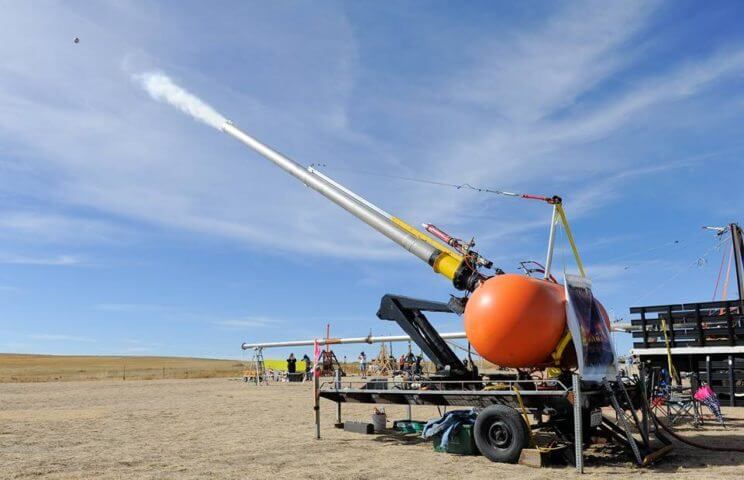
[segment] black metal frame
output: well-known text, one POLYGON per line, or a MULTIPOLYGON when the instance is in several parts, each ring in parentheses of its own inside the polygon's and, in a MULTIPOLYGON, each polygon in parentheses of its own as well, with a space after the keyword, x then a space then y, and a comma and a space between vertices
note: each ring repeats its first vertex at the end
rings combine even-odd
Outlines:
POLYGON ((463 363, 431 324, 422 312, 460 313, 457 304, 452 302, 448 303, 425 300, 390 294, 386 294, 382 297, 377 315, 379 319, 395 321, 411 338, 421 349, 426 356, 435 364, 437 377, 452 379, 474 379, 477 375, 471 370, 467 369, 463 363))
POLYGON ((744 347, 744 302, 740 300, 637 307, 630 308, 630 313, 639 317, 631 319, 632 326, 640 329, 632 333, 634 350, 645 361, 658 368, 667 368, 668 360, 666 352, 654 354, 643 351, 650 348, 667 349, 662 326, 662 319, 665 321, 673 365, 678 372, 688 372, 707 382, 719 397, 724 405, 733 406, 744 406, 744 352, 734 352, 732 347, 744 347), (696 348, 695 353, 679 353, 679 348, 696 348), (731 351, 721 353, 721 349, 731 351))
POLYGON ((666 324, 670 347, 744 346, 744 302, 740 300, 634 307, 630 307, 630 313, 640 317, 631 319, 631 325, 640 329, 632 333, 634 340, 633 348, 661 348, 666 346, 662 324, 662 318, 666 324))

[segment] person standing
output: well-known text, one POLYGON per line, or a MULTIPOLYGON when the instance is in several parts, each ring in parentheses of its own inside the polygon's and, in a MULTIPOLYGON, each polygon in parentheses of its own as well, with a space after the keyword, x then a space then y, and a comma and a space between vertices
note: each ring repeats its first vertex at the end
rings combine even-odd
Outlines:
POLYGON ((423 355, 421 354, 420 354, 416 357, 413 369, 413 374, 416 375, 420 375, 423 373, 422 368, 423 355))
POLYGON ((290 353, 289 357, 287 359, 287 370, 289 375, 291 376, 291 375, 296 373, 296 363, 297 361, 293 353, 290 353))
POLYGON ((362 350, 358 358, 360 367, 360 373, 363 379, 364 378, 366 377, 367 367, 367 359, 365 354, 362 350))
POLYGON ((311 378, 312 362, 310 358, 305 354, 302 359, 305 363, 305 380, 310 380, 311 378))

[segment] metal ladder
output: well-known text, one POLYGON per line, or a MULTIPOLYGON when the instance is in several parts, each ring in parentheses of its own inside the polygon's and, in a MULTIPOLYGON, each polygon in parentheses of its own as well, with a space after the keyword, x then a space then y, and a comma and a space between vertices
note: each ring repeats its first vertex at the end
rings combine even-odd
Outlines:
POLYGON ((268 379, 267 379, 265 366, 263 354, 263 350, 260 346, 254 349, 254 354, 251 360, 255 367, 255 381, 256 385, 260 385, 262 383, 268 386, 268 379))

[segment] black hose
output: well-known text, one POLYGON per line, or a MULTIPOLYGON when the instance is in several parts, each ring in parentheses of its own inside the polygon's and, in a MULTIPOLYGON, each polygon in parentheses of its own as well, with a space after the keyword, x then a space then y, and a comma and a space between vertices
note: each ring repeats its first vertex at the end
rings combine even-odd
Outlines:
POLYGON ((649 410, 649 412, 653 417, 656 422, 656 424, 661 426, 664 430, 674 438, 679 441, 688 445, 698 448, 711 451, 728 452, 735 452, 744 453, 744 448, 726 447, 718 447, 705 445, 686 439, 673 431, 658 419, 658 418, 653 412, 649 410))

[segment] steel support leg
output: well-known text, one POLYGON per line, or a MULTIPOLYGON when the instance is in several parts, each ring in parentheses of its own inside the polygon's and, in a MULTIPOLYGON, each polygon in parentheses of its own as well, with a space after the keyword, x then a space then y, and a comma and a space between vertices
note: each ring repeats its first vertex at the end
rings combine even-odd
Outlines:
MULTIPOLYGON (((335 375, 335 387, 337 391, 341 389, 341 370, 336 368, 335 375)), ((338 424, 342 423, 341 402, 337 402, 336 421, 337 425, 338 424)))
POLYGON ((319 381, 319 373, 316 365, 316 371, 313 372, 313 388, 314 402, 315 426, 315 438, 320 440, 320 422, 319 381))
POLYGON ((582 413, 582 403, 580 379, 580 375, 576 374, 573 374, 574 410, 574 432, 575 458, 576 470, 578 474, 583 474, 583 436, 582 413))

